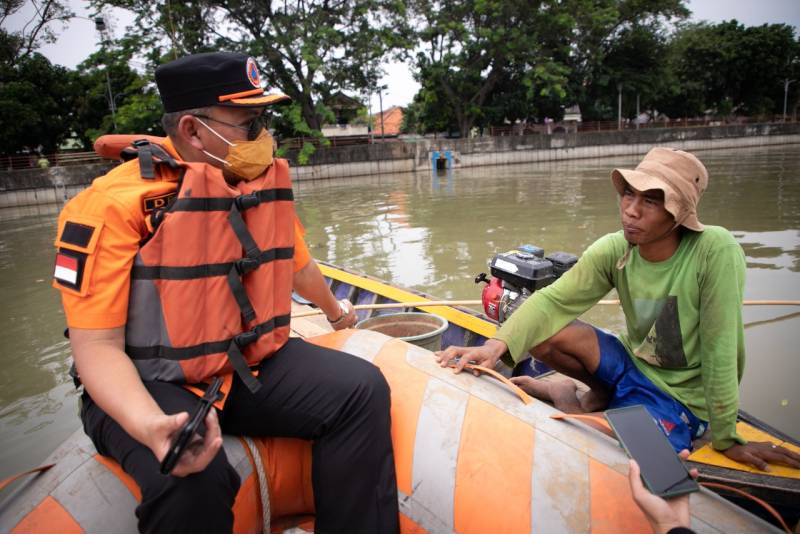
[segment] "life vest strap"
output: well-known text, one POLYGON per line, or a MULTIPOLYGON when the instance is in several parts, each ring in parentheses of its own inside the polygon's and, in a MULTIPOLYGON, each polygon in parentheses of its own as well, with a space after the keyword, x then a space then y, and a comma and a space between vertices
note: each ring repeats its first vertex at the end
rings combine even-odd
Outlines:
MULTIPOLYGON (((173 212, 182 211, 229 211, 232 205, 236 203, 237 199, 242 197, 201 197, 199 198, 188 197, 177 199, 169 211, 173 212)), ((248 195, 254 195, 258 200, 258 204, 277 201, 293 201, 293 192, 291 188, 275 188, 259 190, 248 195)), ((251 201, 240 201, 240 204, 248 206, 245 209, 252 207, 251 201)))
POLYGON ((255 240, 249 230, 243 218, 238 204, 235 201, 231 206, 229 211, 228 218, 230 224, 237 238, 245 251, 246 256, 250 258, 257 258, 261 252, 255 240))
MULTIPOLYGON (((241 279, 242 274, 238 269, 238 265, 242 260, 238 260, 228 273, 227 280, 229 287, 240 310, 242 316, 245 322, 249 323, 256 318, 256 313, 248 297, 241 279)), ((242 258, 256 264, 258 261, 249 258, 242 258)))
MULTIPOLYGON (((227 352, 234 337, 221 340, 213 341, 185 347, 174 347, 161 345, 143 346, 136 346, 126 345, 126 352, 132 359, 139 360, 155 359, 186 360, 198 357, 227 352)), ((254 334, 257 339, 277 328, 290 326, 291 314, 287 314, 274 317, 259 324, 245 334, 254 334)), ((245 337, 239 340, 244 341, 245 337)))
POLYGON ((294 247, 283 247, 264 250, 255 258, 242 258, 232 262, 186 266, 142 265, 133 265, 131 272, 131 278, 137 280, 154 280, 158 279, 173 280, 186 280, 219 276, 227 276, 232 269, 241 274, 245 274, 262 264, 277 260, 287 260, 292 259, 294 252, 294 247))
POLYGON ((255 191, 250 193, 240 195, 234 199, 234 203, 238 211, 242 211, 258 206, 261 202, 261 201, 255 191))
POLYGON ((237 261, 227 275, 227 282, 246 324, 256 319, 256 313, 242 282, 242 278, 246 273, 260 265, 259 260, 262 253, 247 226, 240 211, 257 206, 261 202, 255 193, 239 195, 231 205, 228 215, 229 222, 237 238, 245 251, 245 257, 237 261))
POLYGON ((160 146, 156 145, 145 139, 133 141, 133 147, 137 150, 139 160, 140 174, 142 178, 151 180, 155 178, 155 164, 167 164, 170 168, 175 169, 181 167, 174 158, 160 146))
POLYGON ((236 373, 251 393, 255 393, 261 388, 261 384, 251 373, 241 349, 254 342, 260 337, 258 333, 252 330, 235 336, 230 343, 227 352, 227 357, 236 373))
MULTIPOLYGON (((216 375, 223 379, 223 381, 219 391, 217 400, 214 402, 214 406, 219 410, 223 410, 229 394, 232 388, 233 374, 229 372, 221 375, 216 375)), ((199 397, 203 396, 210 385, 210 384, 203 382, 193 384, 183 384, 184 388, 199 397)), ((257 371, 252 373, 257 377, 257 371)))

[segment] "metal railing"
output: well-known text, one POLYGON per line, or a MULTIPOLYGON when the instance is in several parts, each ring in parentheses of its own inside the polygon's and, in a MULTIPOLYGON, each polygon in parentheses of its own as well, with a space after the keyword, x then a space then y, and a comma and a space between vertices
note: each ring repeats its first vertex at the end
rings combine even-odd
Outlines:
POLYGON ((105 160, 93 151, 91 152, 78 152, 58 153, 39 156, 35 154, 30 155, 0 156, 0 169, 11 170, 16 170, 36 168, 44 168, 52 166, 57 166, 78 165, 90 163, 98 163, 105 160))
MULTIPOLYGON (((557 122, 546 124, 535 123, 494 126, 488 128, 488 135, 493 136, 526 135, 547 134, 570 132, 613 131, 620 130, 680 128, 732 125, 759 123, 784 123, 782 116, 743 117, 728 119, 706 118, 692 118, 666 119, 640 123, 637 125, 635 121, 626 121, 622 123, 621 128, 617 121, 557 122)), ((789 117, 785 122, 796 122, 795 118, 789 117)))
POLYGON ((282 139, 278 140, 278 147, 290 150, 300 149, 305 144, 311 144, 317 148, 329 148, 389 142, 397 141, 397 136, 393 136, 387 135, 382 137, 379 135, 351 135, 349 136, 339 136, 323 138, 317 137, 303 137, 282 139))

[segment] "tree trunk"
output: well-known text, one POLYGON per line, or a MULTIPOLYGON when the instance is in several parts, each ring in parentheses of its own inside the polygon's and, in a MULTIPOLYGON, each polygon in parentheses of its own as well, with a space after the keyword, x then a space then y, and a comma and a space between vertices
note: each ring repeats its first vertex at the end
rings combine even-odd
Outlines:
POLYGON ((316 113, 314 104, 311 95, 303 95, 302 100, 302 115, 308 126, 313 130, 321 131, 321 117, 316 113))
POLYGON ((468 116, 464 116, 459 123, 460 134, 462 138, 469 138, 469 134, 474 124, 474 119, 468 116))

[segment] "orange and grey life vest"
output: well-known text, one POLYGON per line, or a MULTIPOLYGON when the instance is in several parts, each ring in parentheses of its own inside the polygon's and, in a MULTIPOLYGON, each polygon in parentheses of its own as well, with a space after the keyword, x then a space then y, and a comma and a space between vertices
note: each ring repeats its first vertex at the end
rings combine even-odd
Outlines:
MULTIPOLYGON (((252 392, 261 387, 249 368, 270 356, 286 342, 289 336, 294 242, 294 207, 288 163, 277 158, 263 176, 251 181, 228 185, 219 169, 204 163, 178 162, 182 174, 176 195, 165 208, 153 211, 149 223, 155 230, 138 251, 132 268, 125 351, 133 360, 143 380, 194 384, 235 371, 252 392)), ((143 180, 152 179, 163 166, 175 168, 175 161, 159 146, 145 141, 136 143, 143 180)))

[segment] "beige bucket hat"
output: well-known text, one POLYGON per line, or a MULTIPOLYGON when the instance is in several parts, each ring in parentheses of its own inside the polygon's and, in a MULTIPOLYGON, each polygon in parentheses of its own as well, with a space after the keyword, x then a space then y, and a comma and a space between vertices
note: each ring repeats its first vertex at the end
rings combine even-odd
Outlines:
POLYGON ((626 182, 639 191, 659 189, 665 193, 665 209, 674 216, 676 223, 694 231, 703 231, 704 227, 697 218, 697 206, 708 184, 708 173, 701 161, 692 154, 681 150, 663 147, 652 148, 635 169, 613 169, 611 177, 617 192, 622 196, 626 182))

